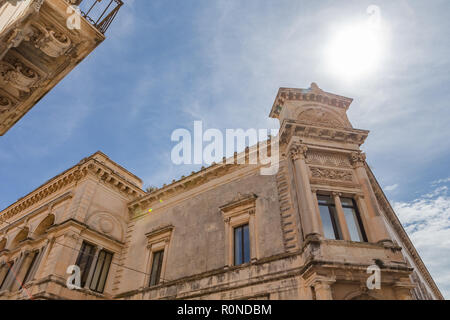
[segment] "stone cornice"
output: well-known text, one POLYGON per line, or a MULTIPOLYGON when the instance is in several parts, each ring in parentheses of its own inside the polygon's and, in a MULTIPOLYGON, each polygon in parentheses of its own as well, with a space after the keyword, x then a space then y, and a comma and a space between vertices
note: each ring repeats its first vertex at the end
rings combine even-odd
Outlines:
POLYGON ((238 194, 230 203, 228 203, 218 208, 225 214, 237 208, 241 207, 245 207, 252 206, 254 207, 256 199, 257 199, 257 195, 253 194, 249 194, 243 195, 239 193, 238 194))
MULTIPOLYGON (((25 216, 11 224, 9 224, 0 230, 0 232, 3 232, 3 230, 12 228, 18 225, 24 220, 28 219, 36 214, 48 209, 52 210, 52 207, 59 203, 72 198, 74 194, 70 191, 69 191, 47 203, 46 203, 29 213, 25 216)), ((3 221, 3 216, 0 216, 0 223, 4 222, 3 221)))
POLYGON ((434 281, 425 265, 410 239, 407 233, 404 229, 400 221, 394 211, 382 189, 375 177, 369 166, 365 163, 365 167, 369 177, 370 182, 375 193, 376 197, 386 216, 405 246, 409 254, 413 259, 415 263, 420 270, 422 274, 425 278, 428 284, 438 299, 444 300, 442 294, 434 281))
POLYGON ((314 125, 304 121, 284 120, 280 129, 280 144, 288 143, 293 136, 296 136, 306 138, 313 138, 326 141, 335 141, 353 144, 360 146, 364 143, 370 131, 365 130, 345 128, 336 127, 331 125, 314 125))
POLYGON ((198 186, 231 172, 240 166, 237 164, 231 164, 221 163, 219 164, 215 164, 198 172, 193 172, 190 176, 186 177, 183 176, 181 180, 177 181, 174 180, 171 185, 164 185, 163 188, 156 190, 130 203, 128 207, 131 213, 134 209, 145 208, 165 197, 184 192, 198 186))
POLYGON ((143 190, 121 176, 105 164, 100 162, 93 158, 97 153, 89 157, 84 159, 78 164, 58 175, 36 189, 7 208, 0 212, 0 220, 3 221, 9 219, 36 204, 48 198, 70 184, 77 183, 88 175, 93 176, 103 182, 109 187, 117 191, 130 200, 146 193, 143 190))
POLYGON ((278 118, 284 105, 286 101, 294 100, 301 101, 307 101, 335 107, 347 110, 354 99, 349 98, 326 92, 322 90, 314 83, 312 83, 310 89, 288 88, 280 88, 277 95, 270 114, 270 118, 278 118))

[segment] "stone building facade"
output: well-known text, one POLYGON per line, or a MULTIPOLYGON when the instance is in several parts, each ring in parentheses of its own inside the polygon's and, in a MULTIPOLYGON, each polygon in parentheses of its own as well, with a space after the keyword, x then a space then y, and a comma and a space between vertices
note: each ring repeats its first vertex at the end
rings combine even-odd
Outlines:
MULTIPOLYGON (((315 299, 319 300, 380 299, 443 299, 442 295, 407 235, 365 160, 360 148, 369 132, 353 128, 345 113, 353 100, 326 92, 313 83, 309 89, 280 88, 269 116, 280 120, 279 143, 279 171, 273 175, 260 175, 261 165, 218 163, 161 188, 145 192, 140 179, 99 152, 83 160, 0 212, 0 299, 315 299), (80 288, 71 290, 66 286, 69 266, 79 266, 81 273, 80 288), (366 284, 373 266, 380 269, 380 288, 370 289, 366 284)), ((247 159, 260 149, 252 147, 234 157, 247 159)), ((267 143, 271 147, 276 139, 271 138, 267 143)))

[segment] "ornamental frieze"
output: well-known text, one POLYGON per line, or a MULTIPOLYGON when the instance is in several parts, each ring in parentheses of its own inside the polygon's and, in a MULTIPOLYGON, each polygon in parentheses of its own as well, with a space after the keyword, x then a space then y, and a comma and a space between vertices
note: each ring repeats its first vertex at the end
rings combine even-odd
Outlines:
POLYGON ((349 157, 344 154, 332 153, 323 152, 319 151, 310 151, 307 155, 306 163, 308 164, 324 166, 338 167, 347 168, 352 168, 349 157))
POLYGON ((314 167, 310 167, 310 170, 312 178, 318 179, 331 180, 337 180, 341 181, 352 182, 353 180, 353 174, 351 171, 345 170, 331 169, 314 167))

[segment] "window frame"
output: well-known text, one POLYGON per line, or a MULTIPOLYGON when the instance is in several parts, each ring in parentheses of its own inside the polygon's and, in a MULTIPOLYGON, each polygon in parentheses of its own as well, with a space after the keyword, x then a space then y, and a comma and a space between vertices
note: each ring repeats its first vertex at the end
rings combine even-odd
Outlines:
POLYGON ((174 225, 168 225, 153 230, 146 234, 147 240, 147 244, 148 254, 147 259, 146 273, 144 277, 144 281, 143 286, 146 287, 156 286, 166 281, 165 276, 166 267, 170 250, 170 245, 174 229, 174 225), (159 278, 157 284, 153 285, 150 285, 151 281, 151 276, 154 259, 154 255, 162 250, 163 252, 161 265, 161 269, 159 273, 159 278))
POLYGON ((320 206, 326 206, 320 203, 319 197, 329 197, 334 205, 336 214, 336 221, 341 231, 342 239, 336 239, 361 243, 369 243, 369 234, 370 230, 367 230, 365 207, 360 208, 365 203, 360 203, 361 199, 364 199, 364 195, 359 191, 355 190, 354 192, 341 192, 334 189, 330 190, 312 188, 312 190, 316 204, 316 209, 319 216, 319 221, 321 226, 322 236, 326 239, 330 239, 325 237, 325 231, 324 233, 322 218, 320 210, 320 206), (357 226, 363 237, 363 241, 358 241, 352 240, 349 229, 344 208, 350 208, 355 210, 356 220, 357 226), (351 207, 342 203, 342 199, 352 200, 353 207, 351 207))
POLYGON ((77 266, 80 268, 80 272, 81 280, 80 284, 82 288, 85 288, 87 285, 91 271, 93 262, 97 248, 95 245, 87 241, 83 241, 75 264, 77 266), (81 261, 84 255, 88 256, 86 263, 86 264, 82 269, 81 262, 81 261), (86 253, 85 248, 88 246, 92 247, 89 253, 86 253))
POLYGON ((259 257, 259 251, 257 226, 258 220, 257 207, 256 203, 258 197, 254 194, 243 195, 238 193, 235 199, 229 203, 219 208, 223 215, 225 231, 225 267, 236 266, 234 256, 234 228, 247 224, 249 225, 250 262, 255 262, 259 257))
POLYGON ((317 202, 319 209, 319 216, 322 226, 322 230, 324 238, 325 236, 325 232, 323 228, 323 223, 322 214, 320 210, 320 207, 325 207, 328 209, 328 213, 332 226, 335 237, 334 239, 328 238, 325 239, 334 240, 344 240, 343 231, 342 232, 343 226, 340 224, 338 214, 338 209, 332 195, 323 194, 318 192, 317 197, 317 202), (321 197, 325 197, 329 198, 329 202, 325 204, 321 203, 319 199, 321 197), (333 214, 330 209, 331 208, 332 208, 334 212, 333 214))
MULTIPOLYGON (((352 241, 364 243, 364 242, 368 242, 368 239, 366 231, 364 227, 363 221, 361 215, 358 205, 354 197, 350 197, 340 196, 342 208, 353 209, 355 212, 356 219, 355 223, 358 228, 358 233, 361 238, 362 236, 362 241, 358 241, 352 240, 352 241), (347 199, 352 201, 352 206, 346 205, 342 202, 342 199, 347 199)), ((347 224, 348 226, 348 221, 347 224)))
POLYGON ((114 255, 113 253, 105 249, 101 249, 98 253, 98 256, 96 257, 95 266, 93 267, 93 271, 88 288, 93 291, 99 293, 104 293, 104 289, 105 289, 114 255), (104 257, 101 262, 100 254, 104 254, 104 257), (96 274, 99 269, 98 277, 96 277, 96 274), (109 263, 106 262, 109 257, 109 263), (106 265, 106 270, 104 269, 106 265), (101 263, 101 266, 98 264, 101 263), (93 287, 94 284, 94 289, 93 287))
POLYGON ((163 266, 165 251, 166 250, 162 249, 154 252, 152 252, 152 260, 150 273, 149 280, 149 287, 151 287, 159 285, 161 281, 161 274, 163 266), (158 257, 158 261, 155 270, 155 261, 156 257, 158 257), (153 281, 153 275, 154 270, 156 272, 155 277, 155 281, 153 281))

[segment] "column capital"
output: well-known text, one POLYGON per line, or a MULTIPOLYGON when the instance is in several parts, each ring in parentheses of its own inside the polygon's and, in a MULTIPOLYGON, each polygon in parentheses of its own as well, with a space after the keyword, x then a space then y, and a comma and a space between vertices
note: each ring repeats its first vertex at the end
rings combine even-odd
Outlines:
POLYGON ((350 156, 350 160, 354 167, 358 167, 364 165, 365 161, 366 161, 366 157, 365 153, 361 152, 352 152, 350 156))
POLYGON ((335 198, 338 197, 342 197, 342 193, 338 192, 334 192, 336 191, 332 192, 332 196, 335 198))
POLYGON ((295 143, 290 147, 289 152, 288 151, 290 157, 294 160, 304 159, 306 158, 306 154, 308 150, 308 148, 306 145, 298 143, 295 143))

